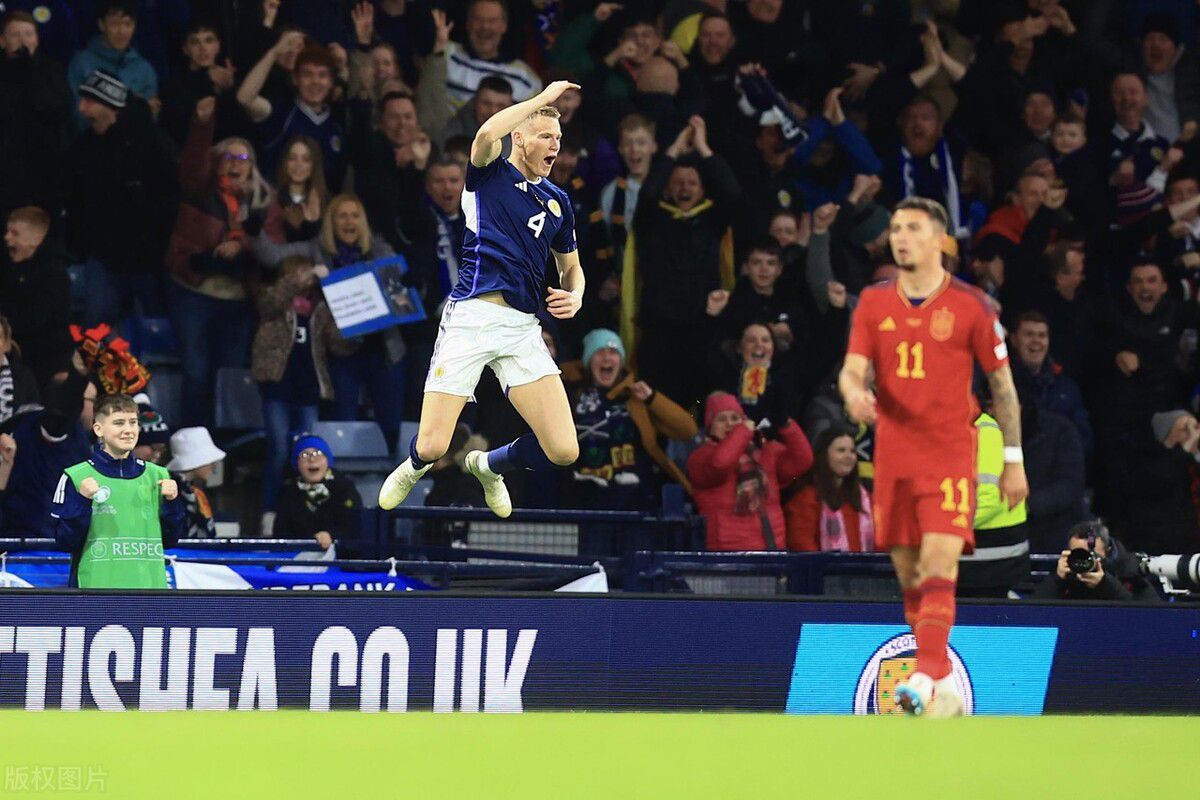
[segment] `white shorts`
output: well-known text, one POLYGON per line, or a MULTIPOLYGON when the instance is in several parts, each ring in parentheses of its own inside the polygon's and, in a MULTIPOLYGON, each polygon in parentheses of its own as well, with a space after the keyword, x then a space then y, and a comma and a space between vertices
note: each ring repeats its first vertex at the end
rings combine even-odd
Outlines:
POLYGON ((472 397, 484 367, 490 367, 496 375, 505 393, 512 387, 531 383, 543 377, 561 373, 544 342, 541 327, 534 315, 476 298, 446 302, 425 385, 425 392, 436 392, 465 397, 472 397))

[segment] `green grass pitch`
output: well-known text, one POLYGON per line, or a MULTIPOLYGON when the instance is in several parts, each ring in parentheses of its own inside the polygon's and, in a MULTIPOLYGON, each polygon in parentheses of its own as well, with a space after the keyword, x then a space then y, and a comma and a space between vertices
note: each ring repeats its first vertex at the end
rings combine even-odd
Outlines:
POLYGON ((345 798, 385 797, 446 798, 903 798, 981 800, 985 798, 1108 798, 1192 795, 1200 743, 1200 717, 1062 717, 937 720, 732 714, 543 713, 516 715, 310 713, 302 711, 236 713, 84 713, 0 711, 0 795, 5 798, 87 796, 168 800, 179 798, 345 798), (91 785, 91 792, 75 791, 74 780, 91 785))

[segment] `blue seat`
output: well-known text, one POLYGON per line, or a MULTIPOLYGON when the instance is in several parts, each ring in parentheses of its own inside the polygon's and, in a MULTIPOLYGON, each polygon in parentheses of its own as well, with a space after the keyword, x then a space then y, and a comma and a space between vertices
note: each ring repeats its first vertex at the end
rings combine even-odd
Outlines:
POLYGON ((129 339, 132 353, 144 364, 148 366, 163 364, 179 364, 179 356, 176 342, 169 319, 165 318, 134 316, 129 322, 129 339))
POLYGON ((336 463, 336 467, 345 472, 363 474, 377 473, 388 474, 394 467, 391 454, 381 429, 377 423, 369 421, 328 421, 316 423, 309 432, 318 436, 330 444, 336 463))
POLYGON ((180 417, 182 392, 182 373, 177 369, 166 365, 155 369, 145 391, 154 407, 172 429, 177 428, 180 417))
POLYGON ((249 369, 237 368, 222 368, 217 373, 215 385, 215 404, 214 419, 216 429, 224 431, 262 431, 264 427, 261 397, 258 386, 249 369))
POLYGON ((414 421, 402 421, 399 430, 397 439, 395 456, 398 464, 409 457, 409 450, 410 444, 414 436, 416 436, 419 428, 419 423, 414 421))

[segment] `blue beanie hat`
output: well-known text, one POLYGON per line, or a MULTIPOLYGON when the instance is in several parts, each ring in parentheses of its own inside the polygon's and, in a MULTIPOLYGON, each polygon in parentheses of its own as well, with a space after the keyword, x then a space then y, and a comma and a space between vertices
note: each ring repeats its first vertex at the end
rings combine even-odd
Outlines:
POLYGON ((322 438, 318 436, 310 434, 302 434, 296 438, 293 444, 291 454, 291 459, 293 466, 298 466, 299 456, 304 450, 311 449, 316 449, 325 455, 329 466, 332 467, 334 463, 334 456, 332 450, 327 442, 322 438))
POLYGON ((599 350, 609 348, 616 350, 620 357, 622 366, 624 366, 626 355, 625 347, 617 333, 609 329, 600 328, 591 331, 584 336, 582 359, 584 367, 587 367, 591 359, 599 350))

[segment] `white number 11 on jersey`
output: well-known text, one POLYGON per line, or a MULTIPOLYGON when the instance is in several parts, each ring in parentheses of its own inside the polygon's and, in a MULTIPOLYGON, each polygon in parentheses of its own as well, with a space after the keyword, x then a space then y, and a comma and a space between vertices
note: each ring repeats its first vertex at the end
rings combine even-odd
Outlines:
POLYGON ((544 226, 547 214, 545 211, 543 211, 530 217, 527 222, 527 226, 533 233, 535 239, 540 237, 544 226))

